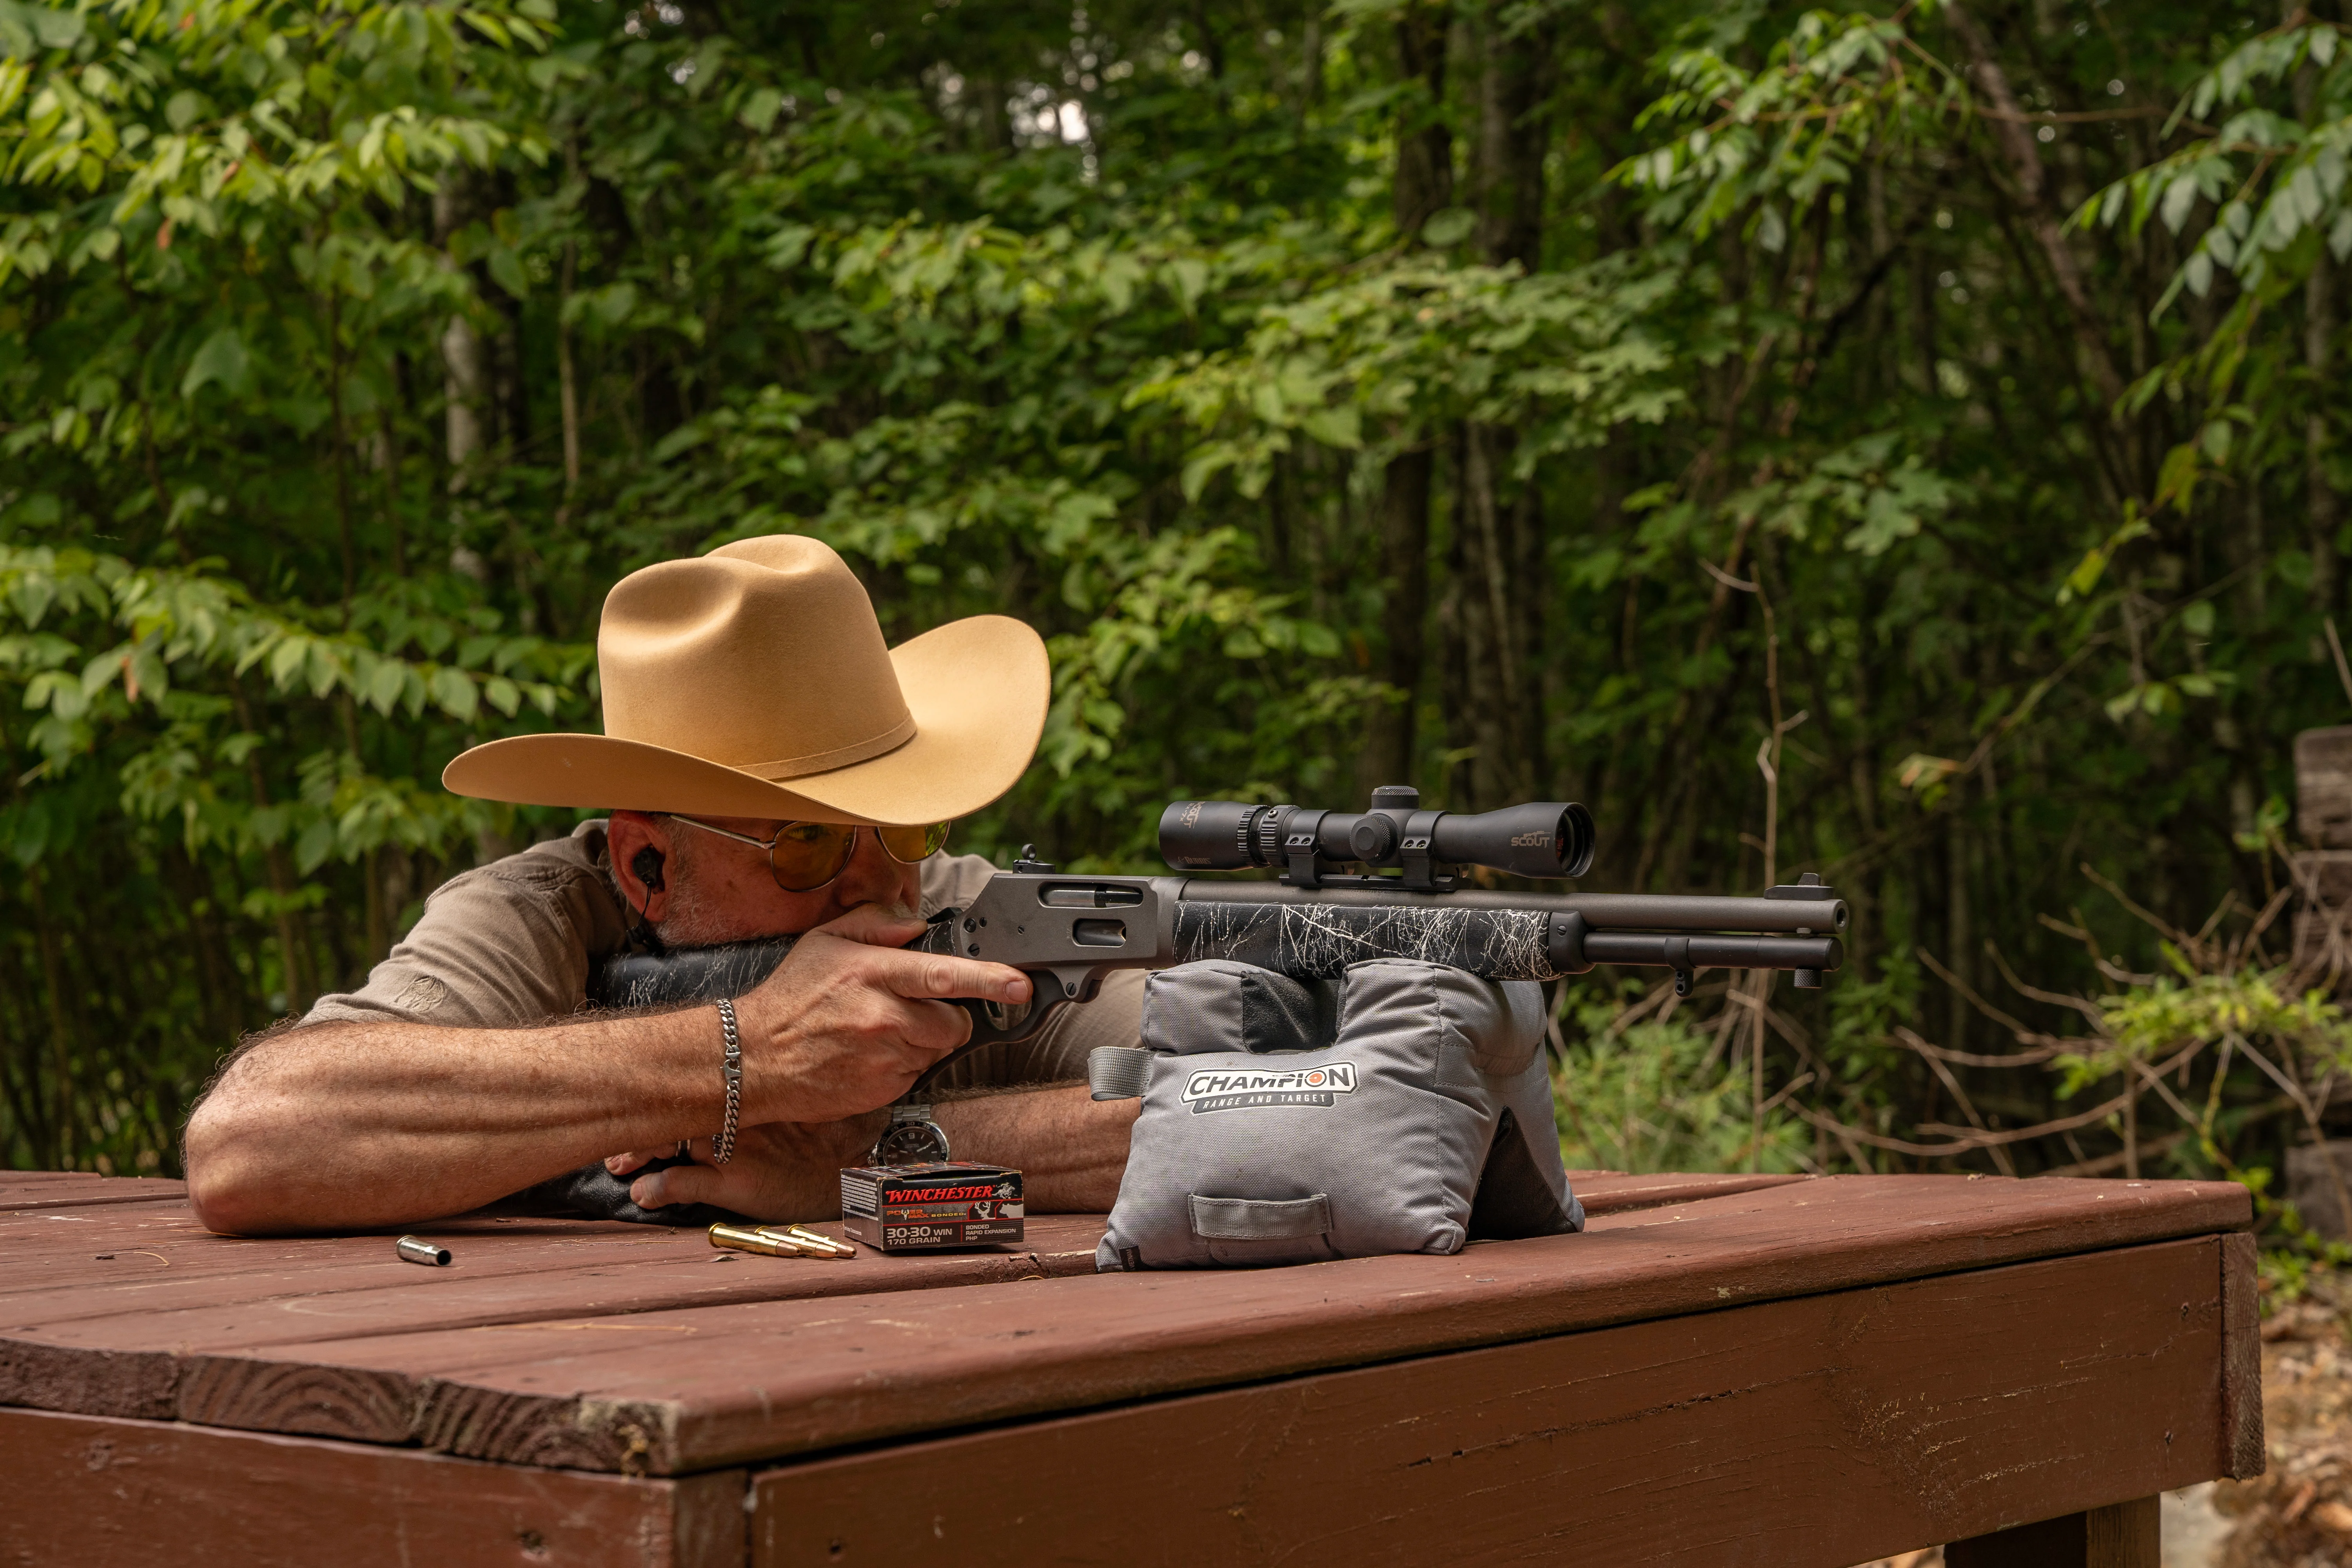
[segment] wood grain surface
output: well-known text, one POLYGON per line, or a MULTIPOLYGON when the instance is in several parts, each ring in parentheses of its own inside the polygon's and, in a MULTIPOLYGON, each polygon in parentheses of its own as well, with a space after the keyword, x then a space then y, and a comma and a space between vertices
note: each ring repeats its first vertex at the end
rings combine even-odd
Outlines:
MULTIPOLYGON (((1285 1380, 806 1462, 754 1475, 754 1565, 1116 1563, 1121 1568, 1561 1563, 1735 1568, 1831 1568, 2179 1486, 2220 1473, 2228 1460, 2221 1239, 2205 1237, 2011 1266, 1285 1380)), ((2140 1568, 2137 1558, 2077 1557, 2072 1563, 2140 1568)))
MULTIPOLYGON (((290 1293, 246 1306, 171 1307, 208 1289, 194 1263, 241 1249, 299 1268, 307 1242, 189 1243, 188 1264, 125 1283, 123 1310, 50 1319, 40 1291, 0 1295, 0 1397, 11 1403, 395 1444, 517 1463, 669 1475, 961 1426, 1519 1340, 2238 1227, 2251 1217, 2245 1191, 2228 1184, 2032 1181, 1925 1176, 1828 1178, 1598 1218, 1585 1236, 1476 1245, 1455 1258, 1381 1258, 1269 1271, 1082 1276, 635 1310, 612 1305, 631 1266, 542 1266, 491 1283, 497 1237, 475 1237, 484 1278, 379 1260, 376 1286, 418 1304, 448 1291, 454 1325, 386 1320, 384 1298, 290 1293), (482 1291, 532 1291, 528 1321, 484 1321, 482 1291), (571 1279, 571 1312, 548 1310, 556 1275, 571 1279)), ((879 1283, 915 1285, 913 1259, 873 1259, 845 1266, 764 1259, 674 1266, 709 1278, 723 1267, 781 1294, 864 1270, 879 1283)), ((541 1258, 557 1238, 516 1238, 515 1251, 541 1258)))
POLYGON ((0 1171, 0 1213, 22 1210, 157 1201, 185 1197, 184 1183, 155 1178, 115 1178, 79 1173, 0 1171))
POLYGON ((498 1466, 405 1450, 153 1423, 0 1409, 0 1468, 7 1476, 6 1502, 0 1506, 0 1561, 30 1568, 740 1568, 746 1554, 745 1474, 738 1469, 669 1481, 498 1466))
POLYGON ((2225 1414, 2231 1461, 2223 1474, 2237 1479, 2263 1474, 2267 1458, 2263 1406, 2259 1294, 2256 1237, 2241 1231, 2222 1237, 2226 1352, 2230 1358, 2224 1385, 2230 1403, 2225 1414))
MULTIPOLYGON (((712 1251, 701 1231, 583 1220, 478 1215, 406 1227, 447 1245, 457 1259, 448 1271, 424 1270, 393 1257, 391 1229, 335 1237, 223 1238, 205 1231, 173 1194, 159 1202, 148 1189, 173 1184, 21 1173, 8 1179, 25 1189, 13 1211, 0 1199, 0 1252, 12 1265, 0 1278, 0 1334, 37 1328, 47 1342, 119 1352, 163 1344, 199 1351, 348 1335, 355 1323, 373 1331, 478 1327, 586 1312, 614 1314, 715 1303, 856 1294, 1091 1273, 1104 1223, 1099 1215, 1033 1216, 1022 1249, 888 1258, 864 1249, 849 1264, 801 1265, 712 1251)), ((1595 1214, 1622 1213, 1801 1181, 1778 1175, 1649 1175, 1579 1172, 1595 1214)), ((66 1405, 95 1413, 168 1417, 169 1409, 66 1405)), ((8 1400, 5 1367, 0 1363, 0 1403, 8 1400)))
POLYGON ((2259 1366, 2247 1194, 2231 1184, 1920 1177, 1805 1180, 1587 1174, 1588 1234, 1271 1271, 1093 1275, 1099 1216, 1037 1218, 1024 1251, 824 1264, 712 1254, 700 1233, 487 1214, 423 1227, 458 1253, 446 1270, 394 1261, 387 1233, 289 1240, 211 1237, 157 1184, 19 1176, 1 1188, 0 1402, 70 1413, 0 1409, 0 1455, 37 1508, 0 1511, 0 1561, 362 1563, 743 1562, 745 1466, 761 1466, 754 1533, 761 1562, 1095 1561, 1085 1530, 1040 1531, 1045 1510, 1089 1500, 1141 1562, 1506 1561, 1843 1563, 2261 1466, 2259 1366))
MULTIPOLYGON (((1034 1216, 1023 1249, 892 1258, 864 1251, 847 1264, 761 1259, 710 1249, 701 1231, 602 1222, 481 1215, 411 1227, 448 1246, 457 1259, 448 1270, 425 1270, 393 1257, 392 1230, 336 1237, 235 1239, 215 1237, 195 1223, 182 1201, 152 1199, 156 1183, 20 1173, 25 1208, 0 1214, 0 1251, 12 1264, 0 1277, 0 1403, 159 1420, 180 1415, 179 1385, 188 1354, 430 1329, 462 1330, 716 1304, 877 1293, 1092 1273, 1101 1215, 1034 1216)), ((1579 1174, 1598 1214, 1624 1212, 1799 1181, 1788 1176, 1579 1174)), ((382 1422, 322 1419, 312 1430, 378 1439, 382 1422)))

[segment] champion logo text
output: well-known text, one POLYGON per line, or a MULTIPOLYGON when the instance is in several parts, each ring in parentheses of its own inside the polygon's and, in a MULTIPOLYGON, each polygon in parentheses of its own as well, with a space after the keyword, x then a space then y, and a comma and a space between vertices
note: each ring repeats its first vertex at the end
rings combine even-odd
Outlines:
POLYGON ((1201 1069, 1192 1073, 1179 1097, 1195 1114, 1238 1109, 1335 1105, 1337 1096, 1354 1092, 1358 1071, 1352 1063, 1339 1062, 1287 1070, 1244 1069, 1201 1069))

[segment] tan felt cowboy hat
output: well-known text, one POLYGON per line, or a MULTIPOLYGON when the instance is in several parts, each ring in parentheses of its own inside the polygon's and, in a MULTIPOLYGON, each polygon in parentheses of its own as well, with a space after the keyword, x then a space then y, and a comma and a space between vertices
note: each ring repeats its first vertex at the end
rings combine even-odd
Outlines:
POLYGON ((865 589, 833 549, 804 536, 773 535, 731 542, 703 557, 659 563, 625 576, 607 595, 597 640, 604 734, 539 734, 495 741, 463 752, 444 770, 444 786, 460 795, 531 805, 881 825, 931 824, 975 812, 1011 788, 1028 764, 1040 736, 1051 690, 1048 660, 1040 637, 1022 622, 992 615, 956 621, 888 649, 865 589))

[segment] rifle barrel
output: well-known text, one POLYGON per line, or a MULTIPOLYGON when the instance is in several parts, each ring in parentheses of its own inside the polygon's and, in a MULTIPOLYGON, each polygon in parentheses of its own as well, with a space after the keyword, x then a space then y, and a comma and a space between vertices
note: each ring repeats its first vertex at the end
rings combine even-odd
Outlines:
POLYGON ((1825 935, 1844 930, 1849 916, 1843 899, 1801 900, 1704 894, 1688 895, 1511 892, 1476 889, 1432 895, 1342 885, 1307 889, 1271 881, 1182 879, 1178 896, 1185 903, 1323 905, 1447 910, 1514 910, 1581 914, 1592 932, 1644 931, 1722 931, 1825 935))
POLYGON ((1466 903, 1449 897, 1276 889, 1293 897, 1180 898, 1174 902, 1171 956, 1179 963, 1202 959, 1235 959, 1305 980, 1336 979, 1354 963, 1370 959, 1401 958, 1451 966, 1495 979, 1549 981, 1604 963, 1668 967, 1684 972, 1717 967, 1828 971, 1842 963, 1843 945, 1834 936, 1701 932, 1691 934, 1584 930, 1579 943, 1565 915, 1580 912, 1573 900, 1495 894, 1466 903))

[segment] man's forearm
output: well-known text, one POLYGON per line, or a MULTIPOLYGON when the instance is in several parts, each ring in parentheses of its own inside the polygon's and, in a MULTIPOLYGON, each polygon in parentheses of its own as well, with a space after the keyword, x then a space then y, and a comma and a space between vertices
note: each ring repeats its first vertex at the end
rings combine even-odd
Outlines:
POLYGON ((1034 1213, 1102 1213, 1112 1207, 1128 1157, 1131 1130, 1141 1102, 1132 1100, 1096 1102, 1083 1085, 1066 1088, 981 1095, 939 1104, 933 1112, 958 1159, 1022 1169, 1025 1206, 1034 1213))
POLYGON ((715 1129, 722 1117, 721 1038, 715 1009, 568 1021, 531 1029, 463 1029, 391 1022, 312 1025, 263 1041, 233 1064, 191 1120, 185 1139, 191 1195, 204 1222, 216 1230, 252 1233, 397 1224, 465 1211, 621 1149, 656 1147, 715 1129))

